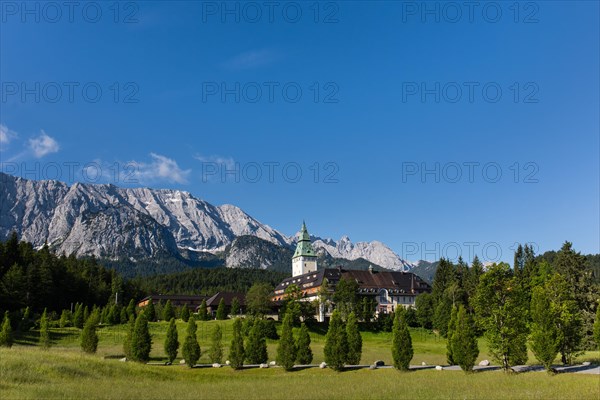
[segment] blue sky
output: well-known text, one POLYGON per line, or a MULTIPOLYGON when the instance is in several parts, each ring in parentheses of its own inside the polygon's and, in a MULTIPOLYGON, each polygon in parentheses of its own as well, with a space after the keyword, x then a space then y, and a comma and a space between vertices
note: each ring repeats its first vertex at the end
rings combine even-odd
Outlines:
POLYGON ((406 259, 454 257, 459 250, 469 260, 473 253, 486 260, 511 260, 514 242, 531 242, 541 251, 556 249, 567 239, 584 253, 599 253, 599 85, 599 10, 597 2, 489 2, 469 7, 461 2, 282 2, 272 10, 262 2, 142 2, 83 2, 74 9, 42 3, 3 2, 0 12, 0 138, 2 170, 23 176, 185 190, 214 204, 231 203, 288 235, 297 231, 304 218, 312 234, 336 239, 346 234, 354 241, 381 240, 406 259))

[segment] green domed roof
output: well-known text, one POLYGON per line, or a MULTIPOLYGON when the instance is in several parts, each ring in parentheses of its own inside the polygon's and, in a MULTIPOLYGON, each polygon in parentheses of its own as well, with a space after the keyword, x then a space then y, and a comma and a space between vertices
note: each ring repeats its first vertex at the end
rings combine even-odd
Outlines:
POLYGON ((300 238, 297 245, 293 258, 302 256, 309 257, 316 257, 316 254, 311 244, 310 236, 307 230, 305 223, 303 223, 300 234, 300 238))

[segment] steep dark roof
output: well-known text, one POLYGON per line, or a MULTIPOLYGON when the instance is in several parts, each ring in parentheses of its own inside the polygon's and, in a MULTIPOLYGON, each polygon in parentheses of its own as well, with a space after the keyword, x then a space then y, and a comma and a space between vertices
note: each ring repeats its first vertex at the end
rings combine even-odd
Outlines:
POLYGON ((392 294, 417 294, 430 291, 430 287, 426 282, 416 275, 411 273, 395 271, 378 271, 346 270, 339 267, 319 270, 318 271, 284 279, 275 289, 275 295, 281 295, 290 284, 297 284, 302 291, 321 286, 324 278, 326 278, 329 284, 334 286, 342 279, 354 280, 358 283, 359 289, 359 293, 368 294, 375 294, 381 289, 386 289, 392 294))
POLYGON ((245 294, 237 292, 219 292, 206 300, 207 307, 217 307, 223 298, 226 306, 231 306, 233 298, 237 298, 241 306, 245 305, 245 294))

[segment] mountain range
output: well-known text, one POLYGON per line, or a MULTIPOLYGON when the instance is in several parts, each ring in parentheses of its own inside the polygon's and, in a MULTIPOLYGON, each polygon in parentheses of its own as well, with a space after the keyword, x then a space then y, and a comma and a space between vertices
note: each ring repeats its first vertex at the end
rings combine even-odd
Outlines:
MULTIPOLYGON (((143 188, 122 188, 109 184, 95 184, 75 183, 71 185, 55 180, 31 180, 0 173, 0 240, 6 239, 14 230, 20 238, 38 247, 45 244, 58 253, 92 256, 108 260, 127 259, 131 262, 150 259, 174 258, 196 262, 211 260, 212 265, 223 265, 233 268, 244 267, 270 269, 291 270, 291 257, 296 241, 296 235, 289 237, 273 228, 258 221, 236 206, 227 204, 216 206, 195 197, 187 191, 143 188)), ((377 241, 352 243, 346 235, 337 241, 313 236, 313 243, 321 265, 331 265, 336 263, 351 264, 358 268, 367 268, 369 264, 382 268, 407 271, 416 266, 404 260, 383 243, 377 241)))

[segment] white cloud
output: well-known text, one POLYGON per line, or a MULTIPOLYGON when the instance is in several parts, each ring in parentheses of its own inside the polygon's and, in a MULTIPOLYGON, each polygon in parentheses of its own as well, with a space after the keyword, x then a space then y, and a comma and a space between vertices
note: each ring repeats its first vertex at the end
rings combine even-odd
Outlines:
POLYGON ((12 140, 18 136, 17 133, 9 129, 6 125, 0 124, 0 144, 7 144, 11 142, 12 140))
POLYGON ((36 158, 40 158, 46 155, 51 153, 55 153, 59 151, 60 147, 57 141, 53 138, 49 136, 42 130, 40 136, 35 138, 29 139, 29 147, 33 152, 33 153, 36 158))
POLYGON ((182 184, 187 183, 191 170, 184 170, 179 167, 176 161, 167 157, 154 153, 149 153, 153 160, 149 163, 145 163, 133 161, 130 164, 134 166, 134 175, 139 178, 140 181, 147 181, 164 180, 182 184))
POLYGON ((241 53, 226 62, 225 66, 231 69, 239 70, 246 69, 254 68, 270 64, 276 59, 275 55, 272 51, 265 49, 258 50, 253 50, 241 53))

